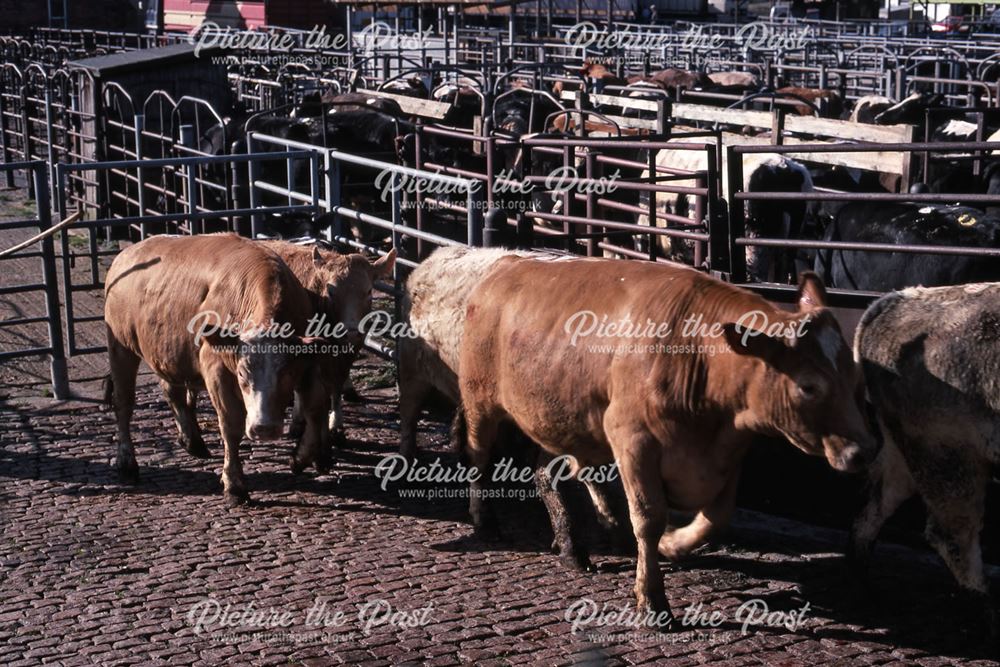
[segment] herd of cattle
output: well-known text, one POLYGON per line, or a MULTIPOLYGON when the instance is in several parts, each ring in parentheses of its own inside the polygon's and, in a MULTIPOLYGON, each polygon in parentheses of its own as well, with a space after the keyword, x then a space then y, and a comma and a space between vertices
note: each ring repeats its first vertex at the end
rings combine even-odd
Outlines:
MULTIPOLYGON (((487 118, 480 131, 505 139, 497 144, 494 168, 513 181, 549 174, 563 165, 563 157, 533 151, 529 160, 519 140, 535 135, 604 137, 635 134, 643 131, 589 118, 581 129, 577 117, 563 108, 561 95, 573 89, 594 93, 611 89, 622 100, 678 95, 685 90, 720 94, 724 105, 734 96, 783 99, 792 113, 844 119, 859 124, 910 124, 944 147, 927 164, 917 160, 910 193, 955 194, 954 202, 936 203, 752 200, 747 208, 746 237, 917 245, 1000 247, 1000 222, 996 208, 962 200, 965 195, 1000 195, 1000 156, 982 155, 977 169, 968 154, 948 153, 947 142, 975 140, 1000 141, 1000 129, 986 124, 982 135, 978 119, 955 108, 940 114, 941 95, 917 92, 900 101, 869 95, 849 105, 838 90, 792 87, 764 90, 754 75, 743 72, 699 73, 670 68, 646 76, 616 77, 601 64, 591 63, 539 91, 530 80, 508 79, 505 90, 490 90, 474 78, 462 78, 430 87, 417 76, 395 80, 384 89, 397 98, 363 92, 307 94, 294 109, 277 114, 235 115, 207 131, 200 146, 204 152, 245 151, 248 130, 428 169, 447 168, 454 174, 487 174, 487 157, 467 139, 425 133, 416 141, 419 118, 403 111, 398 101, 400 94, 450 103, 448 114, 438 124, 472 131, 475 117, 487 118), (934 109, 942 121, 927 130, 927 109, 934 109)), ((882 254, 874 264, 869 254, 848 250, 780 250, 766 246, 748 249, 748 274, 753 281, 792 282, 800 270, 815 270, 829 287, 882 292, 914 285, 933 286, 1000 279, 1000 265, 983 256, 942 259, 928 255, 882 254)), ((744 155, 742 191, 808 193, 817 190, 856 193, 904 192, 897 175, 819 164, 804 164, 780 154, 744 155)), ((599 216, 612 222, 638 223, 626 242, 648 254, 651 235, 639 233, 649 220, 649 193, 630 186, 602 195, 611 205, 599 204, 599 216)), ((708 157, 704 151, 658 149, 655 171, 625 166, 614 168, 620 181, 650 183, 677 169, 706 171, 708 157)), ((499 209, 562 214, 563 198, 535 187, 528 195, 516 189, 494 191, 499 209), (504 199, 520 199, 519 207, 504 199)), ((343 165, 343 193, 358 210, 370 210, 380 202, 369 168, 343 165)), ((692 195, 660 191, 655 194, 656 225, 662 227, 695 209, 692 195)), ((694 243, 660 235, 654 253, 691 265, 694 243)), ((608 149, 605 153, 635 165, 649 164, 648 148, 608 149)), ((284 185, 287 181, 286 166, 276 161, 263 167, 262 180, 284 185)), ((720 201, 733 202, 723 150, 720 201)), ((627 115, 650 112, 596 104, 595 110, 627 115)), ((756 131, 744 126, 738 135, 722 134, 727 144, 756 131)), ((295 182, 308 183, 308 164, 302 163, 295 182)), ((690 187, 696 182, 672 177, 669 184, 690 187)), ((384 236, 364 239, 370 246, 388 242, 384 236)), ((447 212, 437 211, 431 224, 447 218, 447 212)), ((237 182, 235 192, 246 193, 247 183, 237 182)), ((689 232, 705 222, 692 219, 689 232)), ((277 150, 277 146, 255 146, 255 150, 277 150)))
MULTIPOLYGON (((810 271, 800 275, 797 310, 782 310, 753 293, 678 264, 560 256, 539 252, 447 247, 433 252, 407 279, 402 312, 413 334, 398 338, 401 454, 416 457, 416 426, 424 399, 434 389, 459 405, 451 434, 459 451, 482 474, 470 488, 470 511, 477 535, 495 535, 496 519, 481 485, 498 449, 515 436, 537 447, 538 486, 563 558, 575 566, 587 565, 586 547, 570 529, 575 511, 544 478, 545 465, 555 456, 572 455, 576 473, 614 462, 621 476, 638 554, 635 590, 637 605, 661 625, 669 611, 657 558, 679 559, 704 543, 731 518, 742 459, 756 435, 779 436, 842 471, 867 470, 872 482, 868 503, 853 529, 850 557, 862 565, 882 524, 905 499, 918 492, 928 505, 928 537, 958 580, 993 615, 979 547, 985 489, 999 454, 1000 286, 987 284, 905 289, 875 301, 859 324, 853 351, 829 308, 823 280, 810 271), (571 330, 582 313, 602 322, 638 323, 627 335, 571 330), (667 507, 695 515, 685 527, 667 528, 667 507)), ((286 409, 295 401, 297 445, 291 460, 292 471, 329 469, 335 432, 344 428, 339 406, 344 383, 364 337, 362 322, 372 306, 372 283, 394 272, 394 252, 377 261, 285 241, 254 241, 231 233, 196 236, 154 236, 127 248, 116 257, 107 275, 105 308, 110 368, 109 393, 118 421, 117 469, 124 479, 137 480, 138 468, 129 432, 138 366, 144 360, 158 376, 176 418, 180 444, 195 457, 207 455, 194 412, 199 389, 206 388, 218 415, 224 450, 222 478, 226 500, 237 505, 249 499, 239 455, 240 441, 282 438, 286 409), (328 327, 311 336, 309 322, 320 316, 328 327)), ((581 475, 604 526, 622 529, 608 485, 581 475)))

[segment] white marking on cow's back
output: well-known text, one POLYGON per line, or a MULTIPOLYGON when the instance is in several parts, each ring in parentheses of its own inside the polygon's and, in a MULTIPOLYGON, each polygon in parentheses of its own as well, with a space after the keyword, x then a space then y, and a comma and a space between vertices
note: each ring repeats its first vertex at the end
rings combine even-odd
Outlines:
POLYGON ((835 370, 838 370, 837 359, 843 344, 842 340, 836 331, 828 327, 822 329, 818 332, 817 337, 824 355, 828 359, 835 370))

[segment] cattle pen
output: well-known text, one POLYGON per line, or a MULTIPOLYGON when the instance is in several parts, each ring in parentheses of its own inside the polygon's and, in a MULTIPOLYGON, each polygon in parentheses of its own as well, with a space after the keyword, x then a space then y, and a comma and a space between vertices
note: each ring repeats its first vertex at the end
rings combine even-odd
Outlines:
MULTIPOLYGON (((968 451, 995 465, 995 437, 948 420, 951 402, 892 423, 861 357, 849 361, 855 335, 892 304, 939 286, 961 285, 986 312, 965 332, 955 324, 966 302, 936 316, 959 350, 1000 338, 983 293, 1000 281, 1000 30, 987 13, 969 14, 954 31, 886 4, 882 19, 786 17, 740 3, 548 2, 290 3, 147 3, 145 31, 40 26, 0 30, 0 512, 0 661, 4 664, 585 664, 746 665, 999 664, 1000 609, 985 590, 1000 558, 993 473, 965 470, 968 451), (668 629, 651 621, 642 605, 643 524, 654 511, 618 473, 630 460, 608 446, 611 476, 595 465, 557 467, 550 441, 580 439, 582 430, 533 424, 508 409, 490 485, 476 481, 476 407, 449 404, 476 395, 468 360, 482 354, 516 378, 517 349, 550 350, 548 362, 527 373, 544 391, 508 384, 506 395, 535 391, 535 416, 570 399, 607 409, 613 393, 632 396, 637 414, 664 390, 671 351, 595 386, 594 369, 541 336, 531 298, 609 308, 597 286, 606 275, 663 277, 680 264, 698 274, 684 307, 713 313, 699 290, 758 297, 829 332, 788 348, 852 398, 874 447, 857 472, 792 429, 750 427, 753 445, 739 452, 728 514, 682 502, 663 474, 668 530, 651 542, 672 614, 668 629), (155 258, 116 275, 111 267, 151 239, 201 239, 226 233, 234 246, 302 248, 326 283, 315 289, 284 254, 276 261, 295 283, 268 294, 332 314, 356 345, 342 372, 315 350, 333 339, 296 330, 295 381, 269 356, 267 384, 241 365, 223 405, 211 378, 176 391, 147 348, 124 428, 107 299, 111 289, 162 269, 172 282, 129 295, 130 317, 149 322, 160 354, 180 368, 192 321, 162 305, 218 291, 224 257, 155 258), (462 332, 481 315, 489 281, 457 263, 430 271, 446 254, 592 268, 590 280, 525 282, 488 308, 510 308, 480 352, 462 347, 462 332), (423 356, 403 360, 409 339, 432 340, 456 377, 425 382, 435 395, 415 417, 404 405, 405 372, 430 368, 423 356), (905 430, 983 440, 957 444, 923 473, 909 450, 888 469, 886 442, 905 430), (929 486, 981 504, 986 516, 957 538, 924 490, 929 486), (278 420, 279 439, 249 438, 268 385, 291 387, 278 420), (252 501, 236 497, 226 414, 238 403, 248 437, 238 444, 252 501), (857 558, 858 528, 879 508, 875 531, 898 506, 865 573, 857 558), (683 558, 662 545, 705 524, 732 525, 683 558), (121 475, 122 435, 134 444, 138 482, 121 475), (897 480, 909 480, 927 505, 890 499, 897 480), (439 295, 407 282, 416 270, 440 276, 439 295), (482 530, 476 502, 495 506, 496 534, 482 530), (422 318, 446 327, 441 339, 407 327, 422 318), (876 464, 886 480, 873 501, 868 481, 876 464)), ((722 356, 758 355, 771 385, 744 403, 735 423, 800 379, 789 362, 737 345, 740 327, 722 356)), ((929 340, 915 333, 895 379, 935 372, 929 340)), ((789 409, 809 426, 836 413, 833 391, 813 413, 799 394, 789 409)), ((730 382, 754 384, 757 370, 721 379, 706 361, 701 394, 730 382)), ((991 388, 990 355, 954 362, 991 388)), ((219 342, 210 335, 192 349, 206 370, 219 342)), ((672 293, 672 277, 635 302, 639 309, 672 293)), ((959 380, 927 385, 927 396, 959 396, 959 380)), ((253 358, 242 335, 233 364, 253 358)), ((723 455, 694 477, 717 476, 723 455)))

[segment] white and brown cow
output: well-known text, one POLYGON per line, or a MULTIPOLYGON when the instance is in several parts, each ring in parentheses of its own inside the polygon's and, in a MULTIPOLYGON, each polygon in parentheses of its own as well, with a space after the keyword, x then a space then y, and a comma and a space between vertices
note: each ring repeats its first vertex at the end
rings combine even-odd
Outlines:
MULTIPOLYGON (((413 459, 417 453, 417 425, 422 407, 432 391, 437 391, 458 407, 452 429, 455 447, 463 451, 464 415, 461 406, 458 377, 460 373, 459 359, 467 303, 472 290, 488 275, 498 261, 506 257, 533 257, 542 261, 565 261, 563 257, 533 252, 452 246, 438 249, 420 264, 407 278, 401 309, 403 319, 416 335, 399 337, 397 345, 400 422, 400 454, 413 459)), ((548 466, 553 457, 541 449, 535 465, 535 485, 548 511, 554 535, 554 547, 569 566, 578 569, 588 569, 590 564, 586 546, 576 533, 577 524, 566 505, 564 497, 552 485, 548 466)), ((584 481, 601 525, 617 535, 623 529, 612 508, 613 503, 604 485, 584 481)))
MULTIPOLYGON (((812 273, 801 278, 797 311, 785 311, 749 292, 677 265, 594 259, 548 262, 525 258, 504 258, 470 294, 460 356, 460 392, 466 414, 469 460, 485 475, 499 423, 509 419, 550 454, 572 454, 585 467, 616 462, 625 488, 639 555, 635 591, 639 609, 665 623, 670 615, 657 555, 679 558, 701 544, 731 517, 741 462, 755 434, 782 435, 806 453, 825 456, 834 469, 854 470, 874 445, 858 405, 862 377, 832 313, 825 308, 825 288, 812 273), (698 513, 690 525, 666 533, 667 508, 698 513)), ((475 482, 469 509, 478 532, 488 529, 493 518, 475 482)))
POLYGON ((885 295, 868 307, 855 334, 855 354, 861 365, 884 444, 869 471, 869 500, 854 524, 848 556, 862 573, 881 526, 905 500, 918 493, 927 508, 926 538, 938 552, 962 588, 984 605, 992 634, 1000 634, 997 610, 990 597, 980 546, 987 487, 1000 460, 1000 283, 980 283, 932 288, 911 288, 885 295))
POLYGON ((195 421, 189 394, 205 386, 218 415, 225 452, 222 477, 226 499, 233 505, 249 500, 238 449, 243 435, 254 440, 271 440, 281 437, 284 413, 295 391, 301 392, 307 418, 307 430, 295 459, 312 462, 326 437, 325 398, 312 388, 319 386, 306 375, 320 340, 303 338, 310 310, 309 295, 283 261, 262 245, 230 233, 192 237, 155 236, 126 249, 116 257, 106 276, 105 312, 110 368, 110 388, 116 413, 119 439, 115 465, 123 478, 134 480, 139 475, 129 428, 135 401, 135 380, 140 361, 145 361, 161 380, 184 434, 195 421), (215 323, 229 328, 211 328, 215 323))
MULTIPOLYGON (((315 378, 329 397, 331 406, 328 431, 333 443, 341 443, 345 440, 341 399, 349 383, 350 370, 362 347, 364 336, 358 327, 371 310, 374 281, 391 277, 396 255, 395 249, 374 263, 359 254, 340 254, 311 244, 305 245, 282 240, 267 240, 260 243, 280 257, 309 292, 309 309, 306 317, 321 316, 318 327, 324 327, 322 335, 331 334, 327 352, 316 357, 318 372, 315 378), (339 324, 344 331, 333 332, 339 324)), ((195 456, 207 455, 196 421, 180 419, 179 411, 175 409, 182 445, 195 456)), ((331 462, 331 441, 322 442, 319 456, 303 458, 298 451, 292 462, 292 472, 300 472, 312 461, 320 472, 327 471, 331 462)), ((301 440, 307 429, 300 394, 297 394, 289 436, 301 440)), ((187 392, 188 405, 192 411, 197 400, 198 390, 192 389, 187 392)), ((163 385, 168 399, 172 403, 169 385, 163 385)))

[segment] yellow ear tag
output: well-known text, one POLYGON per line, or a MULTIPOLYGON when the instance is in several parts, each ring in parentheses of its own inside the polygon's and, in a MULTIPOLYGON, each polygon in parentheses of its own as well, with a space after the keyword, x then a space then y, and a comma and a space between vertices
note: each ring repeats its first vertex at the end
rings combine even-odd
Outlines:
POLYGON ((960 225, 965 226, 972 226, 976 224, 977 220, 975 217, 967 213, 963 213, 963 214, 959 216, 957 220, 960 225))

